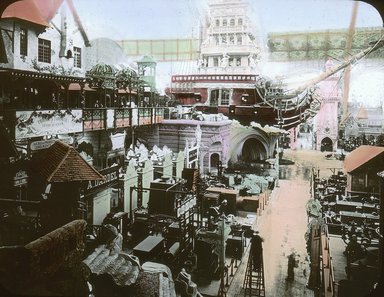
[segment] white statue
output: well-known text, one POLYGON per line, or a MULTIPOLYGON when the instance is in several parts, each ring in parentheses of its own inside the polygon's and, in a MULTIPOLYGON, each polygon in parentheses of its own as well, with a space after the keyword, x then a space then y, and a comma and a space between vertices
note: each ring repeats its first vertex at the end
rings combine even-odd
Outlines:
POLYGON ((202 57, 200 57, 200 59, 198 61, 198 68, 204 67, 204 61, 202 57))
POLYGON ((256 65, 256 60, 254 56, 256 55, 253 53, 252 53, 248 56, 249 62, 249 66, 251 67, 255 67, 256 65))
POLYGON ((227 67, 229 63, 229 57, 227 53, 225 53, 224 52, 223 57, 221 60, 221 67, 227 67))

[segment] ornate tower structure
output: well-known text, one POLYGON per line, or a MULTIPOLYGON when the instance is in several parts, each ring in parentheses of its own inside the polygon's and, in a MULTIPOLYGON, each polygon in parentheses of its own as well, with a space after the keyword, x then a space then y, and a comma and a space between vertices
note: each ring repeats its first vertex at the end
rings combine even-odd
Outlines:
MULTIPOLYGON (((339 105, 342 97, 339 91, 338 80, 340 79, 336 73, 323 81, 319 85, 319 93, 322 100, 320 109, 314 120, 315 144, 316 150, 327 151, 335 151, 337 147, 338 133, 338 119, 339 105)), ((325 65, 326 70, 327 70, 333 67, 333 62, 329 58, 325 65)))
POLYGON ((256 39, 254 29, 251 24, 249 16, 250 6, 246 0, 208 0, 210 15, 210 20, 201 45, 201 51, 199 63, 199 74, 209 73, 222 74, 244 74, 249 73, 255 74, 258 72, 257 65, 261 55, 261 50, 256 39))
POLYGON ((150 56, 144 55, 138 62, 137 60, 139 78, 143 83, 139 86, 140 92, 139 96, 141 97, 143 94, 143 99, 139 101, 139 106, 150 106, 154 105, 154 100, 153 95, 156 90, 156 62, 150 56))

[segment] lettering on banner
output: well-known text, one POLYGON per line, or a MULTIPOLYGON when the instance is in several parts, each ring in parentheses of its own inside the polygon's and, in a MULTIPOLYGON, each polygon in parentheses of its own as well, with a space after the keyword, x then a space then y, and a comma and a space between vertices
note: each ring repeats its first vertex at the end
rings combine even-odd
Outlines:
POLYGON ((88 191, 97 187, 105 185, 106 186, 111 183, 117 180, 118 180, 119 174, 118 175, 118 170, 104 174, 100 171, 101 175, 102 173, 104 177, 104 180, 101 180, 89 181, 86 190, 88 191))

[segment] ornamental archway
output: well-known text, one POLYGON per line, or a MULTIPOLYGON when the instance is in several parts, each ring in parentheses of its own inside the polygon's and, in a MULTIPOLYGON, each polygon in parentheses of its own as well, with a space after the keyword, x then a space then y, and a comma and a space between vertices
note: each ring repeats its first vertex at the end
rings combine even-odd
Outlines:
POLYGON ((235 163, 239 161, 244 162, 252 161, 253 162, 262 161, 271 158, 273 158, 273 154, 276 148, 277 139, 279 134, 263 130, 263 128, 249 127, 243 127, 233 126, 231 132, 231 137, 229 151, 229 159, 231 163, 235 163))
POLYGON ((321 142, 321 147, 320 149, 323 153, 323 151, 333 151, 333 141, 328 137, 324 137, 326 138, 323 138, 321 142))
POLYGON ((264 146, 261 141, 255 138, 248 138, 244 143, 242 147, 241 154, 241 156, 239 156, 239 159, 245 162, 259 162, 259 161, 267 159, 267 152, 264 146))
POLYGON ((212 173, 213 172, 217 173, 218 165, 220 160, 220 156, 219 153, 212 153, 210 156, 210 170, 208 170, 212 173))

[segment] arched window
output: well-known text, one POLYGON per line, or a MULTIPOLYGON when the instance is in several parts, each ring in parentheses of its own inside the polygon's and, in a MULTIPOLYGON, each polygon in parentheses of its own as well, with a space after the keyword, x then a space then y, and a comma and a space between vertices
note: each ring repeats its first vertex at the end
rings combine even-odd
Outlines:
POLYGON ((244 19, 240 18, 238 20, 238 25, 242 25, 243 24, 243 20, 244 19))
POLYGON ((73 56, 72 51, 71 50, 67 50, 66 57, 68 58, 72 58, 73 56))
POLYGON ((234 44, 235 42, 234 41, 235 37, 234 39, 234 34, 229 34, 229 42, 230 44, 234 44))
POLYGON ((220 22, 218 18, 216 21, 216 26, 220 26, 220 22))
POLYGON ((227 44, 227 35, 226 34, 222 34, 221 36, 221 40, 222 44, 227 44))
POLYGON ((214 36, 215 45, 219 45, 219 36, 220 35, 216 34, 214 36))
POLYGON ((227 20, 225 18, 223 21, 223 26, 227 26, 227 20))
POLYGON ((237 35, 237 44, 240 45, 242 44, 242 35, 238 34, 237 35))
POLYGON ((232 19, 230 21, 230 26, 235 26, 235 21, 236 20, 232 19))

